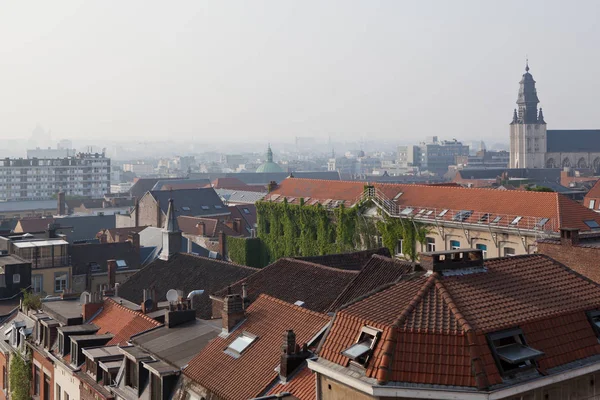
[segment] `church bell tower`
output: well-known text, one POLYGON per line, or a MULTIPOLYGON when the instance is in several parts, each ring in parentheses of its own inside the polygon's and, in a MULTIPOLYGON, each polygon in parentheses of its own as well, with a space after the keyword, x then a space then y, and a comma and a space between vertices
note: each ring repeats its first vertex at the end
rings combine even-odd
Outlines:
POLYGON ((527 63, 520 85, 517 103, 518 109, 514 109, 513 119, 510 125, 510 168, 545 168, 546 141, 546 124, 543 117, 542 109, 537 108, 539 102, 535 85, 536 83, 529 71, 529 67, 527 63))

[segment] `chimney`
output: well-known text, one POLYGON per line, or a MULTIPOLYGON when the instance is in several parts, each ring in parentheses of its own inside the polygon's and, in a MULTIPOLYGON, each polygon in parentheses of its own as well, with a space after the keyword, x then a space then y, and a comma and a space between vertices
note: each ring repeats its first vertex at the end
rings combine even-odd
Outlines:
POLYGON ((164 323, 168 328, 172 328, 179 325, 192 321, 196 320, 196 314, 195 310, 191 307, 190 303, 190 299, 180 299, 179 303, 173 304, 169 304, 168 309, 165 315, 165 319, 164 323))
POLYGON ((137 227, 139 226, 139 202, 137 198, 135 196, 134 199, 134 226, 137 227))
POLYGON ((268 193, 269 193, 276 189, 277 187, 278 186, 276 181, 270 181, 267 186, 267 189, 268 193))
POLYGON ((113 242, 115 243, 119 243, 120 241, 120 233, 116 232, 115 233, 113 238, 113 242))
POLYGON ((243 304, 242 297, 238 294, 227 295, 224 299, 222 314, 222 331, 228 334, 232 332, 235 327, 245 318, 245 313, 243 308, 243 304))
POLYGON ((298 346, 296 342, 296 336, 293 330, 287 330, 284 335, 284 342, 281 348, 281 354, 279 371, 279 375, 282 382, 286 383, 287 379, 302 365, 305 360, 311 356, 311 354, 308 350, 306 344, 301 347, 298 346))
POLYGON ((198 222, 197 226, 196 224, 198 235, 201 236, 205 236, 205 224, 202 220, 201 222, 198 222))
POLYGON ((227 251, 226 240, 226 235, 223 231, 219 231, 219 252, 221 256, 222 260, 227 260, 227 254, 226 249, 227 251))
POLYGON ((102 232, 99 237, 100 244, 101 243, 107 243, 107 236, 106 231, 102 231, 102 232))
POLYGON ((234 218, 233 221, 233 230, 237 233, 241 233, 241 218, 234 218))
POLYGON ((244 282, 242 284, 242 298, 243 308, 246 309, 247 309, 250 304, 250 300, 247 293, 247 284, 248 283, 244 282))
POLYGON ((458 250, 453 250, 434 252, 425 252, 420 254, 420 264, 423 269, 435 272, 441 272, 449 270, 483 267, 483 254, 482 250, 476 249, 462 249, 458 250))
POLYGON ((47 229, 47 236, 49 239, 56 238, 56 224, 54 223, 49 223, 47 229))
POLYGON ((112 259, 111 260, 107 260, 108 280, 108 289, 113 291, 116 283, 116 273, 117 267, 116 260, 112 259))
POLYGON ((57 215, 61 216, 66 214, 65 205, 65 194, 62 190, 58 192, 57 199, 57 215))
POLYGON ((139 253, 140 247, 140 238, 139 233, 135 232, 131 232, 128 236, 128 241, 131 242, 132 246, 133 247, 135 251, 139 253))
POLYGON ((561 245, 566 246, 575 246, 579 245, 579 229, 575 228, 562 228, 561 227, 560 232, 561 238, 560 236, 561 245))
POLYGON ((89 321, 89 319, 93 317, 103 306, 103 302, 101 296, 96 291, 91 293, 86 293, 85 299, 82 305, 82 314, 83 322, 89 321))

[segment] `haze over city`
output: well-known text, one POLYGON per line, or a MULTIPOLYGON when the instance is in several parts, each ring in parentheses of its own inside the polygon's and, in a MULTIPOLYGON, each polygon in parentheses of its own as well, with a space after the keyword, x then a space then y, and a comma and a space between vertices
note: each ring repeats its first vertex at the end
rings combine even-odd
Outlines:
POLYGON ((284 141, 293 142, 295 135, 343 140, 377 139, 403 142, 431 135, 468 140, 508 142, 507 129, 527 55, 538 86, 538 92, 547 120, 555 128, 592 128, 600 124, 596 98, 600 88, 598 47, 600 2, 580 0, 570 5, 557 1, 450 2, 348 1, 165 2, 149 1, 103 1, 3 2, 0 9, 0 123, 0 139, 27 138, 38 122, 51 131, 54 139, 89 140, 102 146, 102 140, 191 141, 211 143, 284 141))

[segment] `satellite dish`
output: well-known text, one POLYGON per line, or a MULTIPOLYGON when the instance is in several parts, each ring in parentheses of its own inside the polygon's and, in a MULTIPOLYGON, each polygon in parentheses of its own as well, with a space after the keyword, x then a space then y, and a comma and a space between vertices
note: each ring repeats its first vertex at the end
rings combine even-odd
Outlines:
POLYGON ((152 310, 154 305, 154 303, 152 299, 148 299, 144 301, 143 305, 145 310, 152 310))
POLYGON ((171 289, 167 291, 166 296, 166 298, 169 302, 173 303, 178 301, 179 295, 176 289, 171 289))

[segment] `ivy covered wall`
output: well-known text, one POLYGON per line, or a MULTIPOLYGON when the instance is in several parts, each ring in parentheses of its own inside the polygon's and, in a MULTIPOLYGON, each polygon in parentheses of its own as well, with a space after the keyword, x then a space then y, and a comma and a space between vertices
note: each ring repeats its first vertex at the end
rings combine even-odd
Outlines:
POLYGON ((268 264, 266 250, 260 238, 249 238, 227 237, 227 251, 230 260, 238 264, 258 268, 260 268, 268 264))

